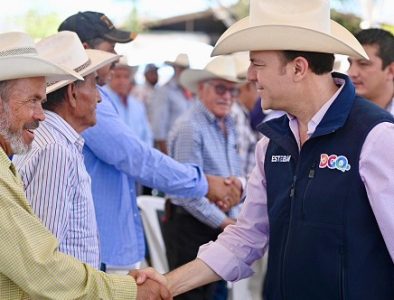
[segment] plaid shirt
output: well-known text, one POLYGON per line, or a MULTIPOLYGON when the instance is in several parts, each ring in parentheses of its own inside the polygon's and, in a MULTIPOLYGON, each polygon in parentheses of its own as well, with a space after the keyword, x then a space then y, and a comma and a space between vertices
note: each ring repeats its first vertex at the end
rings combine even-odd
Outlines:
MULTIPOLYGON (((195 105, 178 119, 169 135, 169 154, 177 160, 184 163, 193 163, 199 165, 203 170, 205 174, 221 176, 242 176, 239 156, 237 152, 235 129, 233 121, 231 117, 227 117, 225 120, 227 135, 225 136, 219 126, 217 119, 199 100, 195 105)), ((211 203, 205 198, 196 199, 195 201, 186 201, 183 199, 171 198, 174 204, 181 205, 200 221, 214 228, 218 228, 227 216, 215 204, 211 203)), ((239 205, 232 208, 228 214, 231 218, 236 218, 240 209, 239 205)))
POLYGON ((256 164, 255 155, 255 149, 258 138, 258 133, 252 130, 250 119, 250 115, 246 108, 239 103, 235 102, 232 107, 231 112, 231 116, 233 117, 235 124, 235 128, 237 135, 237 144, 238 150, 241 160, 241 164, 244 174, 249 175, 252 170, 256 164))
POLYGON ((15 168, 3 150, 1 148, 0 153, 0 281, 0 300, 32 299, 136 299, 137 289, 134 281, 130 276, 110 275, 97 271, 88 265, 82 263, 73 258, 58 251, 58 243, 55 237, 42 225, 40 220, 34 214, 25 197, 22 182, 15 168))
POLYGON ((188 98, 183 88, 173 78, 165 85, 156 90, 152 95, 151 102, 152 100, 152 128, 154 140, 167 140, 168 135, 174 123, 179 116, 190 108, 195 103, 194 98, 188 98))

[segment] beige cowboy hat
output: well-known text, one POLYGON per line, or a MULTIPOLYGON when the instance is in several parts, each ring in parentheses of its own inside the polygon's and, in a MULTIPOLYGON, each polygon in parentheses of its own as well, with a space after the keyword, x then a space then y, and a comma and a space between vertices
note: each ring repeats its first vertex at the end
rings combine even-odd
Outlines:
POLYGON ((122 68, 130 70, 131 74, 133 75, 137 72, 138 68, 139 67, 135 65, 131 65, 128 63, 128 59, 127 56, 123 55, 122 54, 119 58, 119 59, 114 66, 114 69, 118 68, 122 68))
MULTIPOLYGON (((0 34, 0 81, 23 78, 44 76, 48 81, 66 79, 82 79, 80 75, 70 69, 58 65, 49 59, 38 54, 36 47, 32 38, 28 34, 21 32, 9 32, 0 34)), ((57 51, 62 50, 59 47, 57 51)))
POLYGON ((181 67, 185 68, 189 68, 190 65, 188 55, 184 53, 181 53, 176 56, 175 60, 171 61, 165 61, 164 63, 169 65, 181 67))
POLYGON ((203 69, 188 69, 182 72, 180 76, 180 83, 186 88, 192 92, 197 94, 198 88, 198 84, 203 81, 211 79, 221 79, 236 83, 240 83, 237 77, 237 72, 235 60, 233 56, 226 56, 224 55, 213 58, 203 69))
MULTIPOLYGON (((100 68, 119 59, 119 57, 121 56, 99 50, 89 49, 84 49, 84 48, 76 33, 68 31, 62 31, 43 39, 36 44, 38 52, 43 56, 61 65, 72 69, 81 76, 84 77, 94 72, 100 68)), ((63 87, 77 80, 78 79, 70 79, 48 82, 46 92, 50 93, 63 87)))
POLYGON ((330 5, 329 0, 250 0, 250 12, 249 16, 242 19, 235 23, 224 32, 217 42, 212 52, 212 56, 223 54, 227 54, 240 51, 277 50, 292 50, 342 54, 350 56, 369 59, 363 48, 353 35, 347 29, 330 19, 330 5))

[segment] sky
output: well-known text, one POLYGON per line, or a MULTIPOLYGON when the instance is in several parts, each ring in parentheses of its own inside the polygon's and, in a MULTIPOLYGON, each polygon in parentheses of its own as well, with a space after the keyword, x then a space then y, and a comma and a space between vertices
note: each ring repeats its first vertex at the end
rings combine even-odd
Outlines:
MULTIPOLYGON (((126 18, 134 6, 134 2, 137 7, 139 15, 148 18, 156 19, 161 18, 188 13, 200 11, 208 8, 209 2, 214 3, 217 1, 207 0, 188 0, 184 1, 180 0, 98 0, 94 1, 90 0, 67 0, 63 1, 55 0, 13 0, 2 3, 2 10, 7 12, 6 16, 8 20, 8 24, 0 24, 3 27, 0 30, 17 28, 18 24, 12 24, 12 16, 23 16, 28 10, 33 9, 40 11, 43 15, 54 12, 62 19, 81 11, 91 10, 105 13, 115 24, 121 24, 126 18), (3 28, 8 25, 9 28, 3 28)), ((237 2, 236 0, 219 0, 223 5, 232 4, 237 2)))
MULTIPOLYGON (((237 3, 236 0, 173 0, 76 0, 14 0, 10 1, 3 1, 2 6, 2 11, 7 12, 6 17, 22 15, 30 9, 36 9, 44 14, 47 13, 56 12, 62 19, 79 11, 90 10, 104 12, 115 23, 122 23, 129 13, 135 3, 138 9, 139 15, 150 18, 160 18, 199 11, 208 8, 209 3, 215 3, 219 2, 224 5, 237 3)), ((394 23, 394 0, 330 0, 331 6, 349 12, 353 12, 359 15, 366 15, 371 12, 376 19, 394 23), (367 7, 366 2, 375 3, 375 10, 368 8, 363 10, 362 7, 367 7)), ((9 28, 15 24, 8 24, 9 28)), ((6 24, 0 24, 4 27, 6 24)))

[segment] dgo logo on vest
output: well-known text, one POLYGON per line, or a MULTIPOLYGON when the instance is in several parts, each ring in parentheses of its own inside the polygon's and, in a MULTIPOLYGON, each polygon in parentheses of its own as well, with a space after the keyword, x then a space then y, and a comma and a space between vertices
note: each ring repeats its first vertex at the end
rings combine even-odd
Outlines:
POLYGON ((351 167, 346 156, 340 155, 338 156, 334 154, 330 155, 325 154, 321 154, 319 168, 324 168, 328 167, 330 169, 337 169, 343 172, 350 170, 351 167))

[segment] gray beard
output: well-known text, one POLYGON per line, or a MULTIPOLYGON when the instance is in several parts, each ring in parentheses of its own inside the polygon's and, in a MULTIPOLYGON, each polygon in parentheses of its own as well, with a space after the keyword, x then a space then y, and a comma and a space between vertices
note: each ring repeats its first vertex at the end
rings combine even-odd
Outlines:
POLYGON ((15 132, 10 129, 11 121, 11 115, 9 109, 7 105, 3 103, 3 111, 0 115, 0 135, 9 143, 12 150, 14 154, 26 154, 31 149, 31 145, 25 144, 23 140, 22 131, 15 132))

